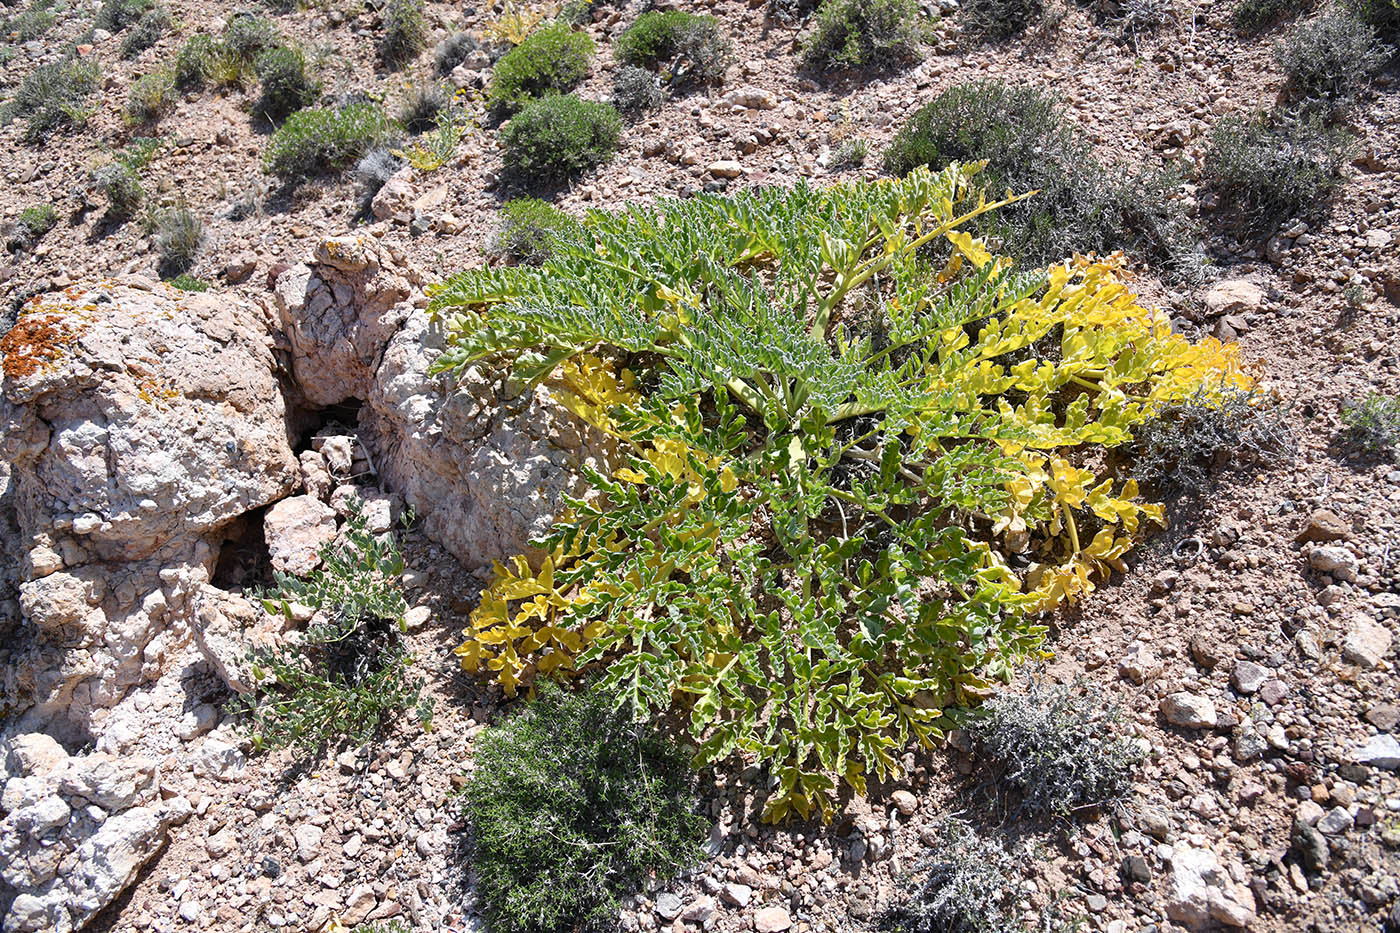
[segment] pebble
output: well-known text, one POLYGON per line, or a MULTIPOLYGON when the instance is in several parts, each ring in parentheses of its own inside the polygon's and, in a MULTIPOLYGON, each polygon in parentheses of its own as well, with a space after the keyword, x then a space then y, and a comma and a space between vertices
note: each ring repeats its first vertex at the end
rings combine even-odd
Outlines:
POLYGON ((1237 663, 1232 674, 1231 681, 1236 690, 1245 695, 1251 695, 1259 691, 1271 675, 1268 669, 1252 661, 1244 660, 1237 663))

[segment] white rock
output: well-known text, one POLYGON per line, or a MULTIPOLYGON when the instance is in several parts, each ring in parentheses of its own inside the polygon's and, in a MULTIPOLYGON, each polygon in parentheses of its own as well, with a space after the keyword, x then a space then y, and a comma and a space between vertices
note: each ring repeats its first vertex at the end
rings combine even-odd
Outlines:
POLYGON ((737 882, 729 882, 724 885, 721 891, 721 898, 728 904, 742 908, 748 905, 753 895, 753 888, 737 882))
POLYGON ((1354 821, 1353 817, 1345 807, 1338 806, 1327 812, 1316 824, 1317 828, 1325 834, 1332 835, 1343 834, 1351 829, 1354 821))
POLYGON ((731 106, 744 109, 767 110, 777 109, 778 103, 778 97, 771 91, 763 88, 752 86, 741 86, 725 94, 724 101, 731 106))
POLYGON ((1169 918, 1192 930, 1207 929, 1214 925, 1248 927, 1256 918, 1253 894, 1248 887, 1233 880, 1221 866, 1212 852, 1179 842, 1171 850, 1171 870, 1166 910, 1169 918))
POLYGON ((321 827, 308 823, 301 824, 292 832, 296 845, 298 858, 303 862, 308 862, 316 857, 325 831, 321 827))
POLYGON ((1337 545, 1321 545, 1313 548, 1309 554, 1309 564, 1314 569, 1345 581, 1354 582, 1360 565, 1356 556, 1347 548, 1337 545))
POLYGON ((1159 706, 1162 713, 1169 723, 1178 727, 1198 729, 1203 728, 1213 728, 1217 722, 1217 712, 1213 703, 1207 699, 1188 692, 1179 692, 1164 697, 1159 706))
POLYGON ((740 162, 733 160, 719 160, 709 164, 706 171, 718 178, 738 178, 744 174, 744 168, 740 162))
POLYGON ((1357 616, 1352 621, 1343 643, 1342 650, 1344 659, 1368 669, 1375 668, 1389 653, 1392 645, 1393 637, 1388 628, 1366 616, 1357 616))
POLYGON ((1400 742, 1393 734, 1377 734, 1353 749, 1351 756, 1356 763, 1391 771, 1400 770, 1400 742))
POLYGON ((197 752, 193 770, 196 775, 223 780, 230 780, 240 775, 245 765, 245 757, 239 749, 219 739, 213 738, 206 738, 197 752))
POLYGON ((1232 674, 1231 681, 1236 690, 1245 695, 1251 695, 1257 692, 1270 677, 1270 673, 1268 669, 1252 661, 1242 660, 1237 663, 1232 674))
POLYGON ((310 495, 288 497, 276 503, 264 515, 264 535, 273 569, 301 576, 311 573, 321 563, 320 550, 334 540, 336 532, 336 513, 329 505, 310 495))
POLYGON ((1259 285, 1251 281, 1242 279, 1234 279, 1218 282, 1207 290, 1204 300, 1208 313, 1212 316, 1227 314, 1240 314, 1258 311, 1265 301, 1265 293, 1259 285))

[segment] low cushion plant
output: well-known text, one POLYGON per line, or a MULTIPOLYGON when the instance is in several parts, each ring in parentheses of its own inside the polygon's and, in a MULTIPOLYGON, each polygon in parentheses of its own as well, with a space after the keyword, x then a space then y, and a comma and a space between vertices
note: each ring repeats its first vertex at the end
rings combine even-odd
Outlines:
POLYGON ((514 179, 529 186, 559 182, 609 159, 616 150, 621 130, 621 121, 615 109, 607 104, 582 100, 573 95, 556 95, 530 103, 502 129, 503 159, 506 170, 514 179))
POLYGON ((587 76, 594 49, 594 42, 586 33, 576 32, 563 23, 540 28, 496 62, 488 95, 489 106, 498 117, 505 117, 519 110, 532 100, 551 95, 564 94, 582 82, 587 76))
POLYGON ((289 182, 317 175, 337 173, 353 165, 365 154, 388 137, 390 129, 389 120, 377 104, 365 102, 351 104, 333 109, 306 109, 295 112, 272 134, 264 154, 264 167, 267 172, 289 182))

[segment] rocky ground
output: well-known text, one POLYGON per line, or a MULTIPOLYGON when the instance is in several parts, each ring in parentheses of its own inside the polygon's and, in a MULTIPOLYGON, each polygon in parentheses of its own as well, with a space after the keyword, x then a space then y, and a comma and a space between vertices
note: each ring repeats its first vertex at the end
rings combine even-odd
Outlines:
MULTIPOLYGON (((8 188, 0 219, 47 200, 64 219, 36 250, 0 264, 0 296, 8 303, 30 294, 66 316, 65 328, 7 337, 0 429, 0 539, 17 588, 0 613, 0 712, 7 714, 0 850, 5 929, 316 930, 396 917, 413 930, 477 929, 453 792, 471 766, 472 741, 504 704, 496 691, 459 673, 450 651, 472 607, 482 564, 529 539, 582 460, 605 463, 611 450, 540 393, 512 399, 484 372, 449 390, 430 377, 423 285, 482 257, 501 197, 494 132, 478 131, 439 173, 398 178, 367 225, 353 226, 359 195, 350 181, 277 193, 258 174, 263 138, 242 94, 190 96, 162 121, 150 187, 206 217, 211 237, 193 273, 217 283, 217 293, 193 297, 155 282, 155 252, 138 222, 110 228, 85 192, 88 170, 135 135, 118 117, 130 80, 156 67, 195 27, 215 31, 227 8, 177 3, 184 29, 127 64, 101 36, 91 52, 109 65, 90 129, 45 147, 25 147, 16 126, 0 129, 8 188), (340 527, 354 499, 384 528, 411 502, 418 521, 406 538, 412 645, 437 706, 431 733, 404 721, 379 743, 300 766, 285 754, 255 756, 222 710, 248 642, 277 635, 242 590, 271 566, 295 570, 340 527)), ((1127 812, 1070 826, 1002 828, 1022 844, 1026 917, 1054 900, 1086 929, 1382 930, 1400 928, 1400 673, 1400 468, 1351 455, 1339 441, 1341 404, 1369 392, 1400 393, 1400 100, 1391 74, 1354 114, 1355 161, 1327 222, 1290 225, 1258 252, 1217 245, 1215 280, 1196 293, 1141 282, 1187 329, 1235 336, 1284 411, 1297 451, 1242 465, 1136 554, 1131 571, 1056 620, 1046 677, 1116 704, 1147 753, 1127 812), (1361 284, 1364 306, 1350 307, 1342 292, 1361 284)), ((962 44, 950 30, 922 66, 855 86, 818 86, 796 72, 795 28, 766 20, 761 7, 711 4, 740 53, 723 87, 682 99, 628 132, 617 159, 557 198, 567 211, 712 187, 827 179, 826 154, 850 134, 883 145, 913 108, 954 83, 982 75, 1052 86, 1107 162, 1136 164, 1173 156, 1198 165, 1208 128, 1223 115, 1268 106, 1280 89, 1268 43, 1234 36, 1225 4, 1180 5, 1162 31, 1126 38, 1071 8, 1057 29, 992 48, 962 44)), ((754 817, 755 774, 724 773, 711 796, 711 857, 681 883, 634 898, 622 916, 624 930, 863 930, 894 900, 939 818, 965 809, 977 764, 957 735, 946 749, 912 757, 908 779, 850 802, 835 825, 761 826, 754 817)), ((333 6, 276 17, 285 33, 319 50, 329 84, 398 95, 406 77, 374 71, 372 13, 333 6)), ((429 5, 438 32, 484 26, 490 11, 429 5)), ((0 67, 10 87, 60 46, 46 37, 0 67)), ((606 96, 613 63, 604 50, 584 96, 606 96)), ((55 36, 80 36, 90 10, 62 17, 55 36)), ((591 30, 602 40, 628 22, 608 12, 591 30)))

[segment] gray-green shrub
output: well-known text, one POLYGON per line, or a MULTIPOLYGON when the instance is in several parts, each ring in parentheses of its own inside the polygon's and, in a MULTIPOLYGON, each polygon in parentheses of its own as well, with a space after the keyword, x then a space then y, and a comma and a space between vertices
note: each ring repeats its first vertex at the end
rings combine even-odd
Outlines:
POLYGON ((1295 444, 1283 418, 1284 410, 1253 393, 1239 392, 1219 400, 1191 399, 1163 408, 1154 419, 1139 426, 1132 444, 1133 476, 1157 497, 1202 497, 1211 490, 1213 471, 1232 461, 1244 463, 1291 457, 1295 444))
POLYGON ((1287 18, 1297 15, 1306 8, 1306 4, 1301 5, 1293 0, 1241 0, 1234 10, 1233 19, 1235 26, 1243 33, 1248 35, 1260 32, 1287 18))
POLYGON ((25 122, 24 138, 31 143, 41 141, 56 131, 80 126, 87 118, 86 102, 96 88, 100 72, 97 63, 73 58, 66 59, 38 66, 27 75, 4 110, 5 121, 21 117, 25 122))
POLYGON ((1349 446, 1374 455, 1381 454, 1392 456, 1400 443, 1400 397, 1392 397, 1371 393, 1361 401, 1344 407, 1342 417, 1345 425, 1344 440, 1349 446))
POLYGON ((1250 119, 1233 116, 1221 119, 1212 132, 1203 167, 1203 182, 1219 198, 1218 222, 1243 237, 1262 237, 1271 234, 1282 221, 1297 216, 1314 216, 1323 210, 1340 182, 1340 173, 1350 142, 1341 132, 1326 128, 1318 119, 1278 121, 1261 116, 1250 119))
POLYGON ((434 52, 434 62, 440 76, 447 76, 458 66, 464 63, 472 53, 483 48, 481 42, 468 31, 456 31, 440 42, 434 52))
POLYGON ((391 126, 379 105, 367 102, 350 104, 337 108, 311 108, 295 112, 274 132, 268 143, 263 160, 264 170, 290 184, 317 175, 337 173, 355 164, 363 155, 388 138, 391 126))
POLYGON ((729 60, 729 46, 720 33, 718 20, 713 16, 693 14, 677 10, 657 11, 642 13, 616 40, 616 57, 620 62, 647 69, 660 69, 666 83, 676 86, 707 83, 721 80, 729 60))
POLYGON ((149 48, 153 47, 170 28, 173 22, 169 10, 161 5, 156 5, 145 12, 130 31, 124 37, 120 47, 121 58, 132 58, 149 48))
POLYGON ((168 278, 185 272, 193 263, 204 241, 204 225, 202 220, 188 208, 182 205, 161 211, 155 218, 153 224, 154 239, 159 256, 161 277, 168 278))
POLYGON ((607 104, 582 100, 573 95, 556 95, 530 102, 505 125, 501 132, 505 168, 514 179, 529 186, 559 182, 609 159, 617 149, 622 123, 615 109, 607 104))
POLYGON ((142 15, 153 6, 155 0, 104 0, 93 22, 94 27, 115 34, 138 22, 142 15))
POLYGON ((211 66, 215 57, 218 53, 218 46, 213 38, 204 34, 199 34, 190 37, 182 44, 176 56, 173 66, 173 75, 176 86, 183 90, 194 90, 202 88, 209 79, 211 66))
POLYGON ((586 33, 572 31, 566 24, 554 24, 537 30, 517 46, 498 60, 494 66, 488 101, 493 112, 499 119, 515 113, 532 100, 552 95, 564 94, 579 84, 587 77, 595 43, 586 33))
POLYGON ((922 59, 923 24, 924 18, 917 0, 824 0, 815 15, 815 28, 803 51, 803 65, 809 69, 819 71, 869 70, 876 72, 894 70, 922 59))
POLYGON ((397 122, 408 132, 416 135, 430 130, 437 126, 438 117, 452 105, 452 96, 443 85, 435 82, 416 82, 410 86, 400 102, 395 115, 397 122))
POLYGON ((124 115, 129 122, 141 124, 154 123, 174 106, 175 98, 175 86, 173 73, 165 68, 134 80, 130 85, 124 115))
POLYGON ((261 85, 260 95, 254 107, 255 113, 269 121, 278 122, 295 112, 316 102, 320 95, 321 87, 306 74, 306 58, 300 49, 280 45, 264 52, 256 59, 255 70, 261 85))
POLYGON ((144 192, 136 171, 124 161, 116 161, 99 167, 92 172, 93 185, 97 192, 104 197, 108 204, 107 216, 112 219, 121 220, 128 219, 134 215, 144 199, 144 192))
POLYGON ((1289 91, 1308 102, 1345 103, 1355 98, 1387 63, 1393 51, 1379 40, 1375 29, 1346 11, 1334 9, 1295 28, 1274 50, 1275 57, 1287 78, 1289 91))
POLYGON ((578 222, 554 206, 537 198, 526 197, 512 200, 503 205, 492 244, 492 251, 515 264, 538 265, 553 255, 554 238, 568 235, 579 228, 578 222))
POLYGON ((381 31, 378 41, 378 50, 381 61, 390 69, 398 69, 412 62, 425 48, 427 40, 427 27, 422 0, 386 0, 381 13, 381 31))
POLYGON ((660 109, 664 102, 664 93, 657 75, 645 68, 623 64, 615 71, 612 99, 613 106, 621 113, 634 118, 648 111, 660 109))
POLYGON ((221 42, 221 50, 238 63, 251 67, 261 54, 281 44, 281 36, 275 24, 267 18, 257 16, 246 11, 239 11, 228 20, 221 42))
POLYGON ((9 17, 0 18, 0 36, 17 44, 23 44, 40 38, 51 29, 56 20, 56 15, 50 8, 50 0, 36 0, 29 8, 9 17))
POLYGON ((966 32, 990 40, 1007 39, 1020 33, 1044 15, 1043 0, 965 0, 959 10, 961 25, 966 32))

